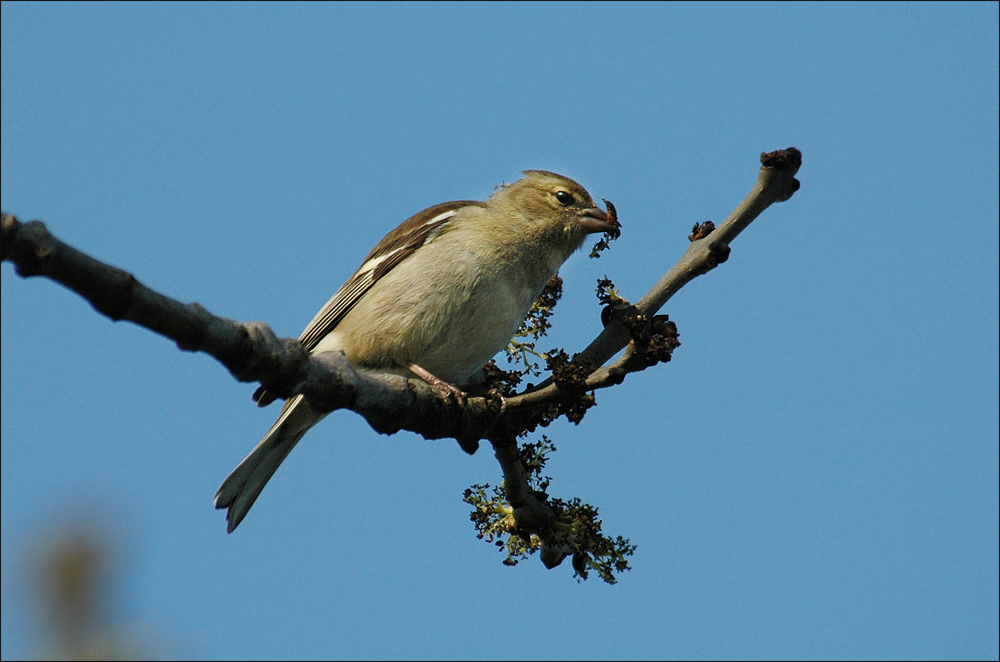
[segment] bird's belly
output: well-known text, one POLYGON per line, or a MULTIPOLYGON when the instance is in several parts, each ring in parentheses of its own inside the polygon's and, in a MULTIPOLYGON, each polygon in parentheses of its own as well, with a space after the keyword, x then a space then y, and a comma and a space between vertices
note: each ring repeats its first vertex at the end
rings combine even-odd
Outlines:
POLYGON ((414 362, 441 379, 454 383, 464 382, 506 345, 516 331, 550 275, 542 274, 528 281, 488 269, 476 256, 468 253, 445 264, 424 265, 415 272, 438 283, 450 283, 450 287, 435 287, 422 283, 408 283, 403 280, 414 270, 397 268, 387 274, 366 293, 354 308, 329 335, 320 342, 315 351, 343 350, 349 360, 361 367, 396 370, 410 362, 414 362))

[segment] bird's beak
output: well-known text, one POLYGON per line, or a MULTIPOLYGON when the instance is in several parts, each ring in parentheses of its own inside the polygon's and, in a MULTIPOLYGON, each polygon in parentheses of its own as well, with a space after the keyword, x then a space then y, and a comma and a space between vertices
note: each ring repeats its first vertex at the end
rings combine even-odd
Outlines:
POLYGON ((608 207, 608 211, 595 207, 579 212, 579 219, 580 225, 586 229, 588 233, 595 233, 602 232, 611 234, 617 237, 620 233, 621 224, 617 220, 614 205, 605 200, 608 207))

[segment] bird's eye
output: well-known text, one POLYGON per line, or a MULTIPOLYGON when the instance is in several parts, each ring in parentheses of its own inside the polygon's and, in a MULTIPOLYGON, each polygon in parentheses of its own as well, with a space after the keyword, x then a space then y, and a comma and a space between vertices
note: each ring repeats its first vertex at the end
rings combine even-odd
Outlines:
POLYGON ((560 204, 564 206, 568 206, 574 202, 574 199, 573 195, 566 191, 562 190, 557 190, 555 196, 560 204))

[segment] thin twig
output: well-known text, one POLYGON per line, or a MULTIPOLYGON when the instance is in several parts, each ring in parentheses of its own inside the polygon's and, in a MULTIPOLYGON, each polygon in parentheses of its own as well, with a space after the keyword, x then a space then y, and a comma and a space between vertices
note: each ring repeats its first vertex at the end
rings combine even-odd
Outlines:
MULTIPOLYGON (((710 271, 728 259, 732 241, 755 219, 773 203, 787 201, 799 187, 799 183, 794 177, 801 165, 801 152, 794 147, 781 151, 762 154, 757 180, 748 195, 720 226, 706 236, 691 242, 681 258, 635 306, 636 313, 651 317, 656 314, 669 299, 691 280, 710 271)), ((597 366, 601 376, 588 380, 588 385, 593 382, 593 388, 614 385, 619 377, 623 379, 622 365, 624 360, 606 368, 599 367, 629 343, 630 337, 620 317, 613 317, 594 341, 574 358, 574 362, 597 366)), ((507 399, 508 413, 545 406, 561 397, 558 387, 549 378, 531 391, 507 399)))

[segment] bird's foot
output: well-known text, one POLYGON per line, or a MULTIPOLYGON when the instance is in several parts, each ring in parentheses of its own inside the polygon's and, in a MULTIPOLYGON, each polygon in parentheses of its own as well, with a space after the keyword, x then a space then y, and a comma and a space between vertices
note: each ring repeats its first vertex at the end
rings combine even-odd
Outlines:
POLYGON ((432 386, 453 395, 461 408, 465 408, 468 397, 465 391, 453 384, 437 377, 414 362, 410 362, 405 365, 409 370, 432 386))

